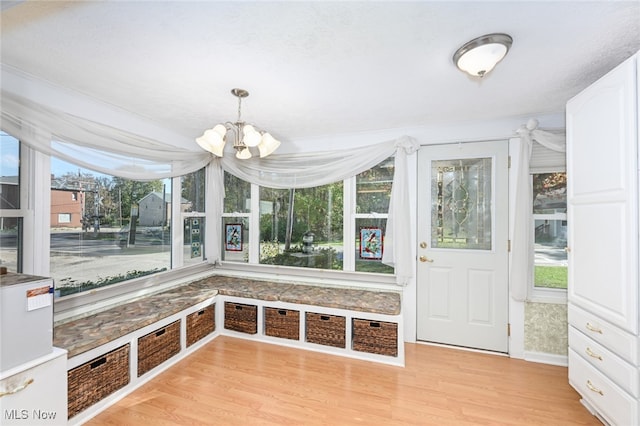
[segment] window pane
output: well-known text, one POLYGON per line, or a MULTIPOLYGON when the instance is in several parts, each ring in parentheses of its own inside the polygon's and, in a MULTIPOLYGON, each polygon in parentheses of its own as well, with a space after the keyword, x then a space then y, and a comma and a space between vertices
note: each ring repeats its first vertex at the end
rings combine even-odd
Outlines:
POLYGON ((182 199, 183 197, 181 211, 186 212, 205 212, 205 199, 206 187, 205 170, 204 168, 197 171, 181 177, 182 199))
POLYGON ((356 213, 388 213, 390 197, 394 171, 394 157, 390 158, 382 162, 371 169, 357 175, 356 180, 356 213))
POLYGON ((261 254, 260 263, 326 269, 342 269, 343 259, 343 184, 340 182, 319 187, 290 190, 278 190, 267 188, 260 188, 260 250, 261 254))
POLYGON ((355 270, 361 272, 386 273, 394 274, 394 268, 387 265, 383 264, 381 258, 384 251, 384 237, 386 230, 386 225, 387 219, 356 219, 356 233, 355 238, 356 242, 355 265, 355 270))
POLYGON ((225 190, 224 213, 246 213, 250 212, 251 184, 225 172, 224 176, 225 184, 225 190))
POLYGON ((564 220, 557 220, 539 219, 535 221, 535 257, 534 266, 535 270, 534 285, 538 287, 567 289, 567 254, 565 249, 567 241, 567 222, 564 220))
POLYGON ((566 173, 562 172, 554 173, 532 174, 533 184, 533 214, 539 214, 566 213, 567 206, 566 193, 566 173))
POLYGON ((23 218, 12 218, 0 217, 0 266, 6 267, 9 272, 22 272, 22 230, 23 218))
POLYGON ((248 262, 249 258, 249 217, 223 217, 223 226, 222 233, 223 237, 222 260, 238 262, 248 262))
POLYGON ((492 165, 491 158, 473 158, 469 159, 443 160, 432 161, 431 169, 432 177, 432 202, 431 243, 433 248, 446 248, 488 250, 492 249, 491 209, 492 165))
POLYGON ((20 190, 19 173, 20 169, 19 165, 20 151, 20 145, 17 139, 3 132, 0 132, 0 171, 0 209, 20 209, 20 190))
POLYGON ((184 231, 184 247, 183 264, 186 265, 194 264, 203 262, 205 259, 205 217, 189 217, 184 219, 183 227, 184 231))
POLYGON ((56 292, 61 296, 111 284, 170 269, 170 231, 169 227, 171 195, 165 191, 170 187, 168 182, 159 181, 141 182, 96 173, 52 158, 51 207, 52 219, 50 249, 50 269, 56 285, 56 292), (62 223, 58 221, 61 216, 69 220, 62 223))

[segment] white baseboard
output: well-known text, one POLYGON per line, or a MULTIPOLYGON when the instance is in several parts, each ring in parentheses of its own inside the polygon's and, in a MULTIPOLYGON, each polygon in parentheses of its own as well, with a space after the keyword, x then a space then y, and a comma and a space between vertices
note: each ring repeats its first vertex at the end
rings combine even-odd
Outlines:
POLYGON ((568 355, 561 355, 553 354, 538 352, 525 351, 524 355, 524 359, 527 361, 540 363, 565 367, 568 366, 568 355))

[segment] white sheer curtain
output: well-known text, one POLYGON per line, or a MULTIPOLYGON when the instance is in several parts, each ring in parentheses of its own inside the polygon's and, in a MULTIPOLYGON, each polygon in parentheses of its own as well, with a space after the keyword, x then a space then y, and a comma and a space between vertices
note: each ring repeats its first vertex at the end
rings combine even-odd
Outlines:
POLYGON ((1 94, 0 128, 24 143, 39 151, 92 170, 107 174, 135 180, 153 180, 184 175, 202 168, 211 161, 211 154, 199 150, 195 151, 173 147, 161 142, 100 123, 78 117, 56 109, 44 106, 26 98, 3 90, 1 94))
MULTIPOLYGON (((408 186, 407 156, 415 153, 420 145, 410 137, 404 136, 397 139, 369 146, 345 150, 294 154, 273 155, 256 161, 237 160, 233 155, 216 160, 221 168, 243 180, 263 186, 282 189, 314 187, 340 181, 358 174, 369 169, 395 153, 394 183, 392 187, 383 258, 383 263, 395 267, 398 285, 406 285, 413 275, 412 268, 410 238, 411 228, 405 225, 410 223, 410 212, 408 186)), ((222 187, 224 183, 222 174, 216 174, 215 187, 222 187)), ((216 264, 220 258, 220 251, 210 260, 216 264)))
POLYGON ((275 155, 250 161, 238 160, 232 155, 212 161, 213 156, 208 152, 183 149, 117 128, 83 118, 43 105, 14 93, 2 90, 1 95, 0 128, 38 151, 101 173, 136 180, 153 180, 184 175, 198 170, 211 163, 208 173, 208 182, 214 187, 208 193, 206 209, 213 225, 208 227, 207 242, 209 262, 217 264, 220 260, 220 229, 216 224, 221 222, 224 199, 224 170, 252 183, 273 188, 301 188, 318 186, 346 179, 367 170, 395 153, 395 171, 388 218, 383 263, 395 267, 398 284, 405 286, 412 275, 411 242, 410 215, 407 168, 407 156, 415 153, 419 146, 416 141, 407 136, 374 145, 336 151, 275 155))
POLYGON ((553 151, 564 152, 566 148, 565 134, 557 134, 538 129, 538 120, 530 119, 527 124, 522 126, 516 131, 520 138, 520 145, 516 192, 513 234, 511 238, 511 266, 510 277, 511 295, 514 300, 523 301, 527 299, 527 290, 531 282, 533 275, 534 244, 533 237, 532 202, 533 192, 529 166, 533 144, 538 143, 553 151))

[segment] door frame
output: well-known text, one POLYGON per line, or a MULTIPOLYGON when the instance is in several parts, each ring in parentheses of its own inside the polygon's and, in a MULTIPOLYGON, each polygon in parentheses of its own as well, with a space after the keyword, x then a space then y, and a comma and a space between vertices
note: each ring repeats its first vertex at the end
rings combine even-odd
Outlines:
MULTIPOLYGON (((511 332, 509 337, 508 356, 512 358, 525 359, 524 340, 525 302, 514 300, 509 289, 509 300, 508 315, 511 332)), ((412 343, 429 344, 417 341, 417 280, 415 274, 403 291, 403 302, 405 341, 412 343)), ((440 143, 422 143, 420 149, 433 145, 442 144, 455 144, 471 142, 478 142, 501 139, 508 140, 511 163, 508 174, 510 182, 516 182, 518 172, 520 137, 507 136, 502 138, 498 137, 493 137, 485 139, 465 139, 461 141, 447 141, 440 143)), ((415 204, 410 207, 413 212, 411 216, 412 238, 412 257, 417 264, 417 216, 418 212, 416 200, 417 196, 417 173, 418 163, 417 154, 408 162, 409 170, 409 188, 412 200, 415 204)), ((515 200, 515 185, 509 184, 509 237, 513 236, 513 219, 515 200)), ((509 259, 509 267, 511 270, 511 259, 509 259)), ((518 125, 514 122, 513 126, 518 125)))

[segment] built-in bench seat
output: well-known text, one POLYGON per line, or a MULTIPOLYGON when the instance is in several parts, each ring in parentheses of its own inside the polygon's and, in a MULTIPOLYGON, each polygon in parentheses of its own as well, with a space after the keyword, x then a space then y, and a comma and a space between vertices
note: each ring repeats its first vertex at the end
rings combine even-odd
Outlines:
POLYGON ((66 349, 70 358, 140 329, 186 309, 219 294, 223 295, 268 301, 277 301, 388 315, 398 315, 402 306, 399 293, 301 284, 281 283, 242 278, 221 276, 213 276, 189 283, 163 292, 150 295, 136 301, 120 305, 85 317, 60 324, 54 328, 54 346, 66 349))
POLYGON ((277 282, 226 276, 211 276, 75 319, 54 325, 54 346, 68 350, 68 410, 71 424, 80 424, 185 356, 220 335, 249 339, 404 366, 404 348, 402 341, 401 297, 397 292, 277 282))
POLYGON ((146 296, 138 300, 117 306, 92 314, 88 316, 59 324, 54 327, 54 346, 66 349, 70 358, 100 346, 180 312, 217 295, 218 291, 205 280, 201 280, 166 291, 146 296))

